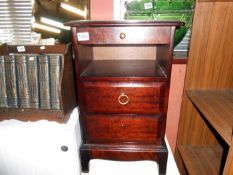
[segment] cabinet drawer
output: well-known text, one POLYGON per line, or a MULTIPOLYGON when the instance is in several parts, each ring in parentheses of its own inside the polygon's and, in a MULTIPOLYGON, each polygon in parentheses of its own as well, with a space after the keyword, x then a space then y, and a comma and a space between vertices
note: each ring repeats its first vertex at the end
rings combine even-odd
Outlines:
POLYGON ((92 82, 88 81, 83 83, 83 92, 81 92, 84 104, 83 105, 84 109, 86 113, 101 113, 122 114, 155 114, 161 111, 164 94, 165 83, 159 82, 155 83, 118 83, 96 82, 92 82))
POLYGON ((95 27, 97 28, 89 27, 85 27, 83 28, 77 28, 77 30, 78 40, 79 44, 104 44, 102 45, 109 44, 169 44, 170 40, 170 27, 117 27, 95 27), (81 35, 89 35, 83 39, 81 35))
POLYGON ((122 142, 120 143, 140 142, 144 144, 147 143, 154 143, 152 144, 158 143, 161 136, 161 131, 160 124, 162 117, 159 113, 158 115, 149 116, 145 115, 138 116, 124 115, 88 115, 84 117, 85 127, 85 133, 86 137, 85 139, 87 143, 117 143, 122 142))

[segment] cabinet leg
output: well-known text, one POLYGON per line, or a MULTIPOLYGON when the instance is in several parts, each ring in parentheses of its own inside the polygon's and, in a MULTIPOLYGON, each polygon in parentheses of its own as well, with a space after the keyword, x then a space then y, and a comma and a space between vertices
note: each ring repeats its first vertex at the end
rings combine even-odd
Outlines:
POLYGON ((153 160, 157 162, 159 167, 159 174, 162 175, 166 175, 166 171, 168 155, 168 151, 166 145, 163 145, 163 146, 156 149, 151 149, 151 152, 147 150, 148 151, 142 152, 132 152, 132 150, 125 151, 120 150, 116 150, 116 148, 112 149, 108 148, 108 150, 98 149, 100 148, 96 147, 91 148, 84 145, 80 147, 80 156, 81 162, 82 172, 89 172, 89 163, 90 159, 94 159, 96 158, 100 159, 124 161, 143 160, 153 160), (92 152, 92 154, 89 153, 92 152))
POLYGON ((80 150, 80 154, 81 166, 82 172, 88 173, 89 171, 89 162, 90 160, 89 151, 85 149, 84 150, 81 146, 80 150))
POLYGON ((159 171, 159 175, 166 175, 167 161, 168 157, 168 153, 167 148, 165 149, 161 152, 160 151, 158 159, 159 171))

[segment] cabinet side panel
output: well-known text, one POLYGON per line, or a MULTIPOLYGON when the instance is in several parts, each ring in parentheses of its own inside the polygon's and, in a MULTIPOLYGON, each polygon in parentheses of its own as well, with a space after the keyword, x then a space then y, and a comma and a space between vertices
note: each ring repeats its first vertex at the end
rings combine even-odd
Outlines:
POLYGON ((62 57, 62 62, 61 66, 62 68, 61 87, 60 91, 61 105, 62 111, 65 116, 66 116, 65 120, 67 120, 72 111, 77 105, 77 101, 76 97, 77 97, 75 89, 75 77, 74 66, 72 56, 71 47, 69 47, 69 49, 67 53, 62 57))
POLYGON ((233 69, 232 67, 233 61, 232 57, 233 53, 233 43, 232 45, 233 36, 232 27, 233 29, 232 14, 232 3, 197 3, 192 32, 190 51, 188 60, 187 71, 187 75, 185 85, 185 87, 191 89, 196 88, 194 89, 221 88, 223 89, 228 88, 232 88, 233 80, 233 69))

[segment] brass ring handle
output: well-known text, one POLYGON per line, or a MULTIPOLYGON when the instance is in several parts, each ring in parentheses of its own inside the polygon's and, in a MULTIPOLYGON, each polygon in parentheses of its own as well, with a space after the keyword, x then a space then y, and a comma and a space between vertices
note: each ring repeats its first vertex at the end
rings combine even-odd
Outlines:
POLYGON ((123 93, 122 92, 118 98, 118 102, 122 105, 125 105, 129 103, 129 97, 125 94, 123 93), (124 99, 125 99, 125 100, 124 101, 124 99))
POLYGON ((120 33, 120 38, 123 39, 127 36, 126 35, 125 33, 120 33))

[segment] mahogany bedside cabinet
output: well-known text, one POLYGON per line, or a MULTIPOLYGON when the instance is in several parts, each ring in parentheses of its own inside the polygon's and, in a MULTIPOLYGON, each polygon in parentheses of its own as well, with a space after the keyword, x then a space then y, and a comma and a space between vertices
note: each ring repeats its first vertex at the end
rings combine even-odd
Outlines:
POLYGON ((171 67, 173 56, 173 44, 175 28, 184 24, 181 22, 135 21, 72 21, 66 24, 72 26, 73 38, 73 44, 75 56, 76 75, 81 127, 83 140, 80 151, 82 171, 88 171, 89 159, 102 159, 128 161, 143 160, 152 160, 158 162, 160 174, 165 174, 168 154, 167 148, 164 140, 169 90, 170 82, 171 67))

